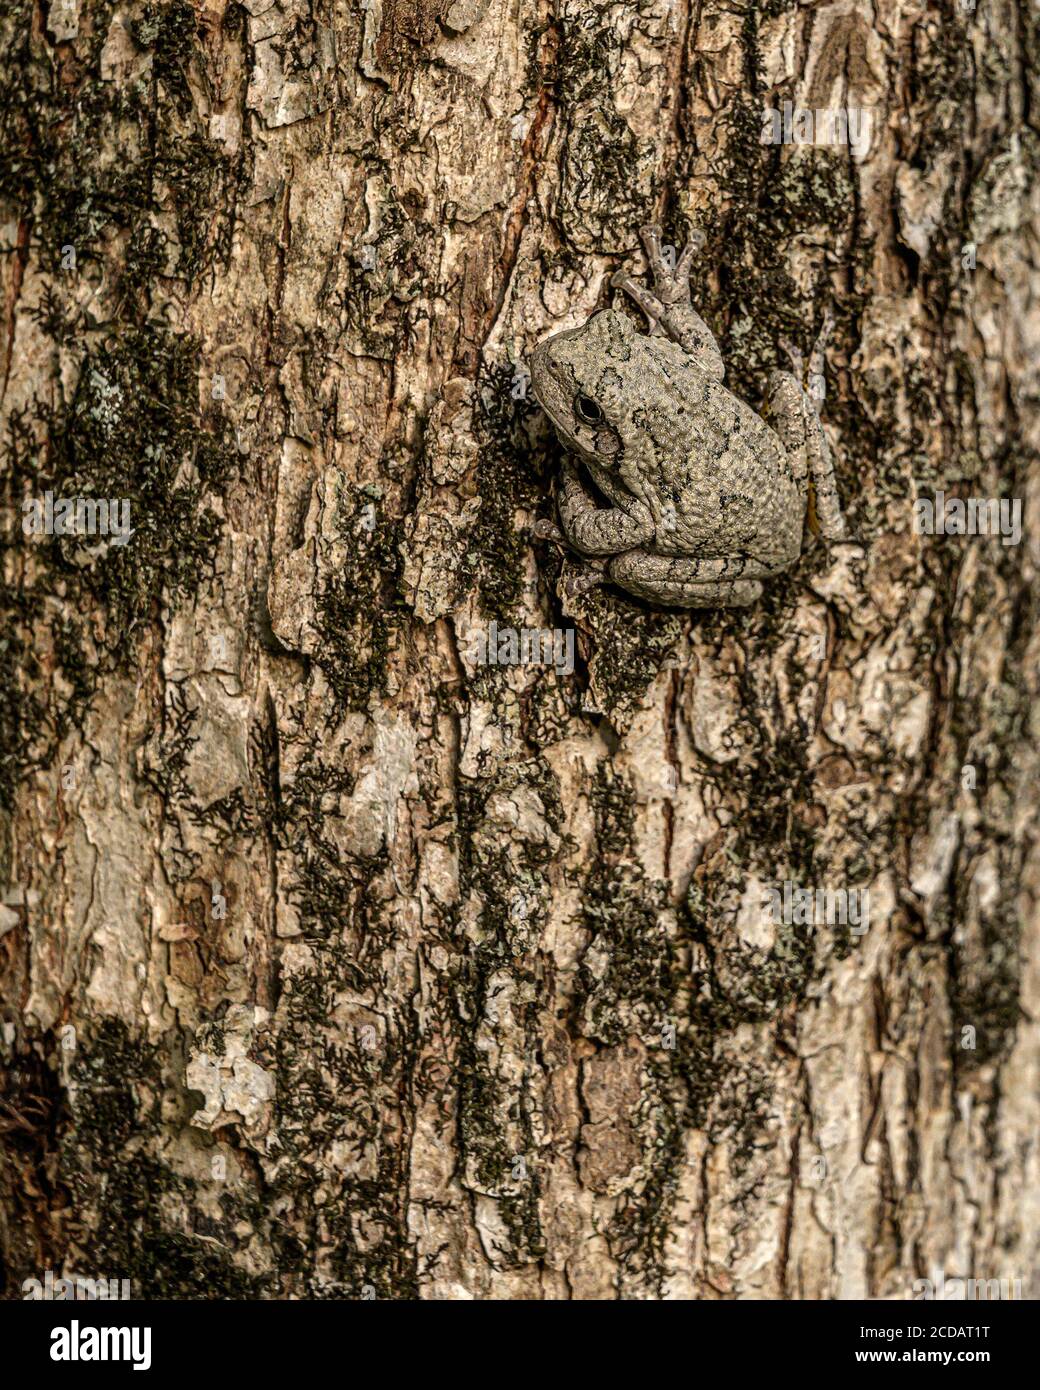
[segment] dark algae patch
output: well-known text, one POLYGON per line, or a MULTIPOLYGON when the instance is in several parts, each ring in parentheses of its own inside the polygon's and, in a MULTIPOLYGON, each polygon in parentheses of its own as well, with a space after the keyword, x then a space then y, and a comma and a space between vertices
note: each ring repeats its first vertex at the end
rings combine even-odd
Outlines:
POLYGON ((481 507, 464 569, 466 580, 476 583, 484 613, 502 623, 508 622, 522 594, 526 555, 531 537, 517 526, 517 513, 524 510, 533 518, 544 494, 546 480, 523 425, 539 409, 533 399, 515 398, 515 372, 505 366, 484 369, 477 385, 476 427, 481 445, 477 478, 481 507))
POLYGON ((9 154, 0 171, 0 198, 29 223, 31 252, 45 270, 64 274, 63 248, 75 249, 77 271, 102 264, 124 290, 146 291, 145 271, 155 267, 158 253, 171 250, 175 263, 167 272, 191 283, 225 242, 211 234, 214 226, 226 231, 228 160, 206 137, 205 122, 194 112, 187 79, 197 38, 195 8, 183 0, 161 5, 121 5, 105 0, 80 7, 80 32, 73 41, 55 45, 41 29, 37 7, 26 0, 9 0, 0 16, 4 58, 0 64, 0 142, 9 154), (118 81, 102 60, 116 14, 122 17, 119 51, 129 69, 118 81), (173 213, 177 245, 166 248, 158 222, 166 213, 173 213), (112 243, 117 240, 136 249, 111 256, 112 243))
MULTIPOLYGON (((11 418, 5 445, 4 497, 19 526, 2 540, 7 574, 18 574, 17 585, 5 585, 5 605, 13 630, 10 654, 19 650, 18 626, 30 626, 37 651, 46 633, 62 679, 50 685, 48 706, 10 699, 7 749, 21 747, 21 757, 4 766, 8 801, 14 781, 27 765, 46 765, 69 729, 81 721, 106 671, 132 669, 141 627, 159 620, 164 607, 191 595, 210 572, 222 522, 208 499, 225 487, 234 455, 223 435, 200 427, 196 406, 197 359, 190 343, 167 333, 129 327, 120 334, 86 346, 70 403, 56 407, 37 401, 34 413, 23 410, 11 418), (104 497, 128 506, 132 535, 127 545, 97 544, 97 539, 74 535, 27 538, 20 529, 25 498, 104 497), (17 730, 31 728, 29 741, 17 730)), ((31 661, 12 687, 24 690, 34 667, 31 661)))
MULTIPOLYGON (((160 1096, 168 1092, 165 1069, 169 1061, 158 1048, 130 1035, 120 1021, 105 1019, 96 1036, 77 1047, 70 1070, 70 1115, 61 1150, 63 1174, 77 1210, 101 1212, 100 1218, 82 1241, 95 1269, 119 1271, 119 1277, 130 1279, 133 1297, 149 1299, 185 1298, 224 1299, 256 1298, 271 1292, 264 1280, 238 1269, 222 1246, 193 1232, 174 1230, 163 1221, 163 1202, 190 1204, 196 1184, 153 1159, 148 1152, 161 1144, 160 1096)), ((186 1118, 191 1108, 190 1093, 184 1097, 186 1118)), ((235 1238, 222 1229, 221 1243, 235 1238)))
MULTIPOLYGON (((66 739, 79 727, 109 677, 138 670, 145 637, 207 581, 221 534, 222 498, 240 473, 231 425, 215 410, 199 408, 199 346, 176 327, 165 292, 182 297, 227 247, 235 175, 222 151, 210 142, 187 80, 199 40, 194 7, 186 3, 120 6, 105 0, 79 7, 79 35, 57 44, 47 32, 48 7, 14 1, 0 9, 0 220, 14 228, 13 354, 31 352, 39 371, 8 415, 0 455, 0 506, 10 521, 0 537, 3 577, 0 604, 0 808, 11 811, 18 782, 32 769, 52 769, 66 739), (45 496, 117 501, 133 532, 124 546, 102 535, 25 535, 23 502, 45 496), (103 55, 113 32, 124 69, 116 79, 103 55)), ((39 1068, 37 1092, 51 1099, 27 1107, 40 1160, 32 1183, 52 1187, 51 1205, 94 1214, 89 1235, 67 1219, 46 1251, 56 1269, 73 1249, 89 1255, 92 1272, 117 1271, 143 1297, 257 1297, 263 1282, 237 1271, 212 1240, 164 1226, 164 1198, 191 1203, 193 1184, 148 1155, 163 1145, 158 1101, 168 1083, 168 1059, 111 1019, 39 1068)), ((184 710, 170 765, 158 773, 162 789, 176 793, 191 740, 191 711, 184 710)), ((53 1037, 34 1041, 34 1057, 53 1037)))
POLYGON ((158 298, 167 279, 190 286, 222 248, 233 173, 193 109, 187 77, 197 39, 194 8, 186 3, 133 6, 125 15, 121 39, 131 75, 112 81, 102 58, 118 6, 103 2, 82 9, 80 35, 57 46, 49 40, 33 4, 7 4, 0 19, 0 138, 9 154, 0 172, 0 203, 19 230, 16 257, 39 273, 19 281, 27 301, 15 307, 52 346, 41 358, 51 378, 9 415, 2 453, 2 503, 14 522, 3 536, 5 641, 0 659, 9 669, 0 708, 0 804, 10 806, 14 785, 27 768, 51 762, 67 732, 82 719, 107 671, 133 669, 142 628, 160 621, 166 607, 194 594, 210 570, 221 527, 218 499, 238 474, 239 460, 229 422, 199 408, 200 357, 195 342, 173 329, 158 298), (106 498, 128 504, 132 537, 126 545, 95 545, 95 537, 41 536, 32 541, 22 533, 23 502, 49 492, 55 497, 106 498), (55 669, 52 680, 42 677, 42 653, 55 669))
POLYGON ((319 663, 339 703, 346 709, 365 710, 370 694, 383 689, 388 666, 387 655, 399 629, 405 608, 399 589, 401 523, 387 515, 379 499, 373 500, 362 490, 348 515, 341 504, 337 519, 345 544, 336 568, 325 581, 316 603, 316 624, 321 637, 319 663))

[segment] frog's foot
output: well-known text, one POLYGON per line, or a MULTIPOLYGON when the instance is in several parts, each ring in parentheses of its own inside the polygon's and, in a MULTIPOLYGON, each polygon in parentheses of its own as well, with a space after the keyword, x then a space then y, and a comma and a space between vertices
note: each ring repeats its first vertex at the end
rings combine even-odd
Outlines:
POLYGON ((604 566, 591 563, 586 563, 568 574, 563 582, 564 592, 571 598, 579 597, 604 583, 607 577, 604 566))
MULTIPOLYGON (((833 315, 829 307, 825 313, 822 325, 810 353, 808 368, 808 389, 815 399, 821 399, 816 383, 822 383, 825 360, 825 349, 834 325, 833 315)), ((793 374, 801 384, 805 384, 805 362, 801 351, 787 339, 781 338, 778 343, 790 360, 793 374)))
POLYGON ((755 578, 717 578, 727 563, 721 560, 661 556, 638 550, 611 559, 607 568, 610 579, 630 593, 655 603, 684 608, 710 608, 747 606, 756 602, 762 592, 762 585, 755 578))
POLYGON ((824 367, 824 354, 827 343, 834 326, 834 316, 829 306, 825 312, 822 324, 810 354, 809 366, 810 380, 822 375, 824 367))
POLYGON ((531 533, 536 539, 552 541, 566 548, 570 557, 569 571, 563 581, 563 589, 568 596, 577 597, 604 583, 606 561, 591 559, 572 550, 568 538, 557 524, 547 518, 539 518, 531 528, 531 533))
POLYGON ((641 233, 653 282, 653 289, 649 290, 623 271, 616 272, 611 281, 612 285, 625 291, 646 314, 650 324, 652 337, 665 335, 685 350, 705 373, 721 381, 724 376, 724 364, 711 331, 692 306, 689 282, 690 269, 694 255, 703 243, 703 234, 695 232, 673 266, 662 245, 660 228, 652 224, 642 229, 641 233))
POLYGON ((693 234, 673 266, 668 263, 675 255, 674 248, 667 248, 671 255, 665 258, 661 229, 657 224, 650 224, 640 229, 640 233, 653 279, 653 292, 660 303, 667 307, 691 302, 689 279, 693 258, 703 243, 703 234, 697 231, 693 234))
POLYGON ((771 421, 784 446, 793 478, 804 496, 807 476, 812 484, 811 497, 807 497, 809 526, 827 540, 837 541, 845 537, 845 526, 828 442, 820 420, 819 407, 824 395, 824 347, 834 323, 829 309, 810 354, 807 390, 804 385, 804 362, 797 349, 782 343, 791 357, 794 373, 773 372, 769 393, 771 421))
POLYGON ((616 272, 611 282, 615 288, 622 288, 646 313, 652 327, 657 327, 667 315, 669 309, 679 306, 689 307, 691 303, 689 276, 693 256, 700 243, 699 237, 689 242, 673 266, 671 262, 676 254, 673 247, 666 247, 670 254, 666 260, 660 227, 654 224, 642 228, 640 232, 653 282, 652 290, 648 289, 623 272, 616 272))

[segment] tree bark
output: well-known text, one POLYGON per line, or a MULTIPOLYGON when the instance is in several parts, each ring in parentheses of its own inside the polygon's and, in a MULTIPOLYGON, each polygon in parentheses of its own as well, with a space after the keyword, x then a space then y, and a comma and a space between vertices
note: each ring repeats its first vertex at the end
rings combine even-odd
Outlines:
POLYGON ((140 1298, 911 1298, 933 1277, 1040 1281, 1040 1043, 1037 538, 1038 14, 1021 4, 786 4, 465 0, 9 1, 2 7, 4 555, 1 976, 0 1245, 8 1298, 45 1270, 129 1279, 140 1298), (571 559, 532 530, 551 514, 561 449, 528 391, 523 363, 536 342, 620 298, 608 282, 618 266, 642 271, 637 228, 657 218, 675 247, 699 234, 693 298, 721 342, 729 388, 758 410, 788 341, 805 353, 831 306, 824 413, 851 539, 831 548, 817 540, 750 610, 660 612, 608 587, 568 598, 571 559), (1023 537, 916 534, 913 501, 936 494, 1024 501, 1023 537), (24 533, 25 500, 50 494, 128 501, 130 541, 24 533), (869 110, 870 147, 762 142, 765 111, 869 110), (869 893, 868 925, 775 920, 762 906, 782 886, 869 893), (480 661, 489 625, 575 633, 575 668, 480 661))

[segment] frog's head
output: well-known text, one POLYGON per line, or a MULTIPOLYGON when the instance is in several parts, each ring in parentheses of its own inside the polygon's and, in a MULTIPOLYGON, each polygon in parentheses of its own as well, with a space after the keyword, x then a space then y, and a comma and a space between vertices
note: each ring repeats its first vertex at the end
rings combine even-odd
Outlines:
POLYGON ((612 309, 596 313, 581 327, 556 334, 539 344, 531 356, 530 367, 533 394, 550 419, 562 441, 590 461, 610 470, 621 465, 632 399, 630 383, 638 334, 628 318, 612 309))

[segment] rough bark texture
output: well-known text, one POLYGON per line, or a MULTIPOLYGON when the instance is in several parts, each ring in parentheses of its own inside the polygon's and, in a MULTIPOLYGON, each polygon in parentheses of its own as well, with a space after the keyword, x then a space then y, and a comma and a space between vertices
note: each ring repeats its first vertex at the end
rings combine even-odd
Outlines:
POLYGON ((1037 562, 1038 144, 1033 97, 1038 11, 1006 0, 819 4, 461 0, 5 1, 2 8, 4 548, 0 969, 3 979, 0 1240, 8 1296, 46 1269, 129 1278, 141 1297, 613 1298, 906 1298, 920 1276, 1040 1279, 1040 1037, 1037 562), (836 313, 824 409, 853 543, 817 544, 747 612, 657 613, 608 588, 567 599, 568 560, 531 530, 551 509, 560 453, 517 368, 537 340, 612 301, 611 272, 639 265, 637 227, 658 215, 675 245, 702 231, 694 294, 722 344, 731 389, 757 407, 786 338, 806 350, 828 303, 836 313), (125 548, 22 535, 23 497, 129 498, 135 535, 125 548), (932 491, 1025 499, 1023 541, 913 534, 910 505, 932 491), (762 112, 782 103, 873 110, 871 151, 761 144, 762 112), (870 891, 869 930, 776 924, 762 914, 763 889, 784 883, 870 891), (576 671, 478 664, 474 640, 488 623, 576 630, 576 671))

